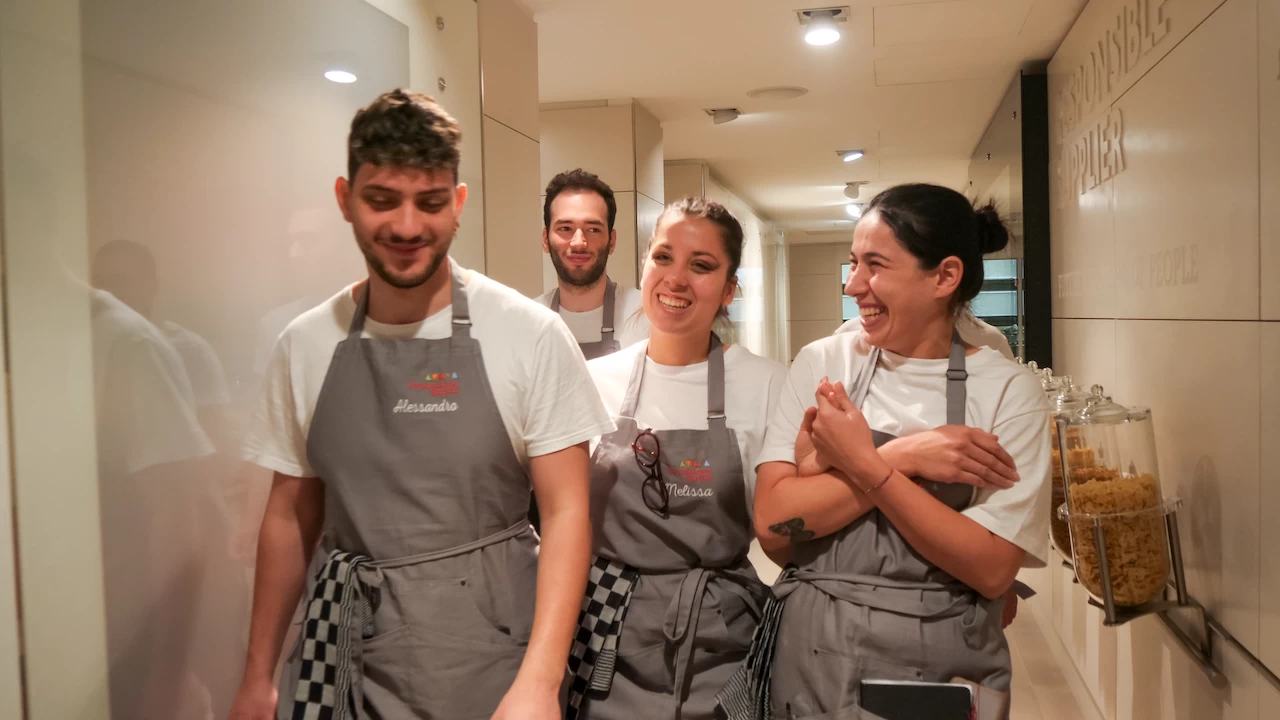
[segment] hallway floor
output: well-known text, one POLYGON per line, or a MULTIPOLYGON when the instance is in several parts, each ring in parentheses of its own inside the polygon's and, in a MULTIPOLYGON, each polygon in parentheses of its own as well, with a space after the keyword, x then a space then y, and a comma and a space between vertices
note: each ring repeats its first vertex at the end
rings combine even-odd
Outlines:
POLYGON ((1081 709, 1064 676, 1061 668, 1029 607, 1024 607, 1006 632, 1011 648, 1013 668, 1011 720, 1090 720, 1095 716, 1081 709))

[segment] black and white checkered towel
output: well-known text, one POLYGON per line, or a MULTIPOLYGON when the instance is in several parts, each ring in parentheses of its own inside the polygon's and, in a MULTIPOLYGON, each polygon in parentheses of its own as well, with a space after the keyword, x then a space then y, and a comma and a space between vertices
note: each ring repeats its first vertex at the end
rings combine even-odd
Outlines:
POLYGON ((597 556, 590 570, 587 588, 579 618, 579 626, 569 658, 569 669, 572 677, 565 720, 578 720, 582 702, 588 691, 607 692, 611 686, 617 655, 618 640, 634 586, 639 574, 636 569, 597 556))
POLYGON ((355 705, 359 694, 356 663, 360 661, 357 648, 352 645, 373 634, 373 612, 376 601, 358 579, 358 573, 362 565, 371 562, 371 558, 335 549, 318 572, 316 584, 306 610, 299 667, 299 679, 290 720, 353 720, 357 714, 355 705))
MULTIPOLYGON (((761 615, 761 619, 755 630, 750 648, 744 662, 716 696, 718 702, 728 720, 768 720, 771 712, 771 672, 785 600, 770 594, 761 615)), ((782 582, 788 578, 791 572, 789 567, 775 583, 782 582)))

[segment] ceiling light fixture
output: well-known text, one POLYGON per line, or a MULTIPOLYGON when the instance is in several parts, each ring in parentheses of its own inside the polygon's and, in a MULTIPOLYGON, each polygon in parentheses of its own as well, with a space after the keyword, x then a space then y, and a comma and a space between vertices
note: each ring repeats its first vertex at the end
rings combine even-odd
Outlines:
POLYGON ((754 89, 747 92, 746 97, 753 99, 778 100, 790 100, 803 96, 809 92, 806 88, 795 86, 781 86, 777 87, 767 87, 754 89))
POLYGON ((343 84, 349 84, 357 81, 357 77, 353 74, 347 71, 341 70, 330 70, 324 73, 325 78, 333 82, 343 84))
POLYGON ((847 22, 848 14, 848 7, 833 7, 797 11, 798 19, 806 27, 805 40, 809 45, 822 46, 833 44, 840 39, 841 33, 836 26, 836 22, 847 22))
POLYGON ((846 163, 856 161, 864 156, 864 150, 849 150, 837 151, 837 155, 846 163))
POLYGON ((851 217, 856 219, 861 217, 863 211, 862 206, 857 203, 850 203, 845 206, 847 214, 851 217))
POLYGON ((860 190, 861 186, 866 185, 869 181, 854 181, 852 182, 848 182, 844 190, 844 195, 852 200, 858 200, 860 195, 860 190))
POLYGON ((722 108, 718 109, 709 109, 705 111, 712 118, 715 125, 723 124, 734 121, 742 114, 741 111, 735 108, 722 108))

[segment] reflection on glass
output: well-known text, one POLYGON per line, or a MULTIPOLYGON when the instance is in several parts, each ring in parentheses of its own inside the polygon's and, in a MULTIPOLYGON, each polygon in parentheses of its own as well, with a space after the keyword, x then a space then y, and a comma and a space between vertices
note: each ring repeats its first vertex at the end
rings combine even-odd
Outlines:
MULTIPOLYGON (((157 3, 138 0, 79 2, 76 95, 83 98, 83 146, 67 143, 85 169, 82 206, 58 207, 62 215, 84 214, 75 247, 55 247, 55 230, 6 236, 10 277, 45 277, 53 259, 59 272, 40 286, 85 313, 92 335, 92 385, 112 720, 220 720, 226 717, 241 678, 247 642, 256 535, 270 474, 239 461, 241 438, 271 346, 288 322, 363 273, 363 264, 333 199, 333 179, 345 173, 347 127, 355 110, 384 90, 408 85, 410 30, 365 0, 301 0, 157 3), (337 61, 353 70, 359 82, 341 85, 327 81, 322 73, 337 61), (30 248, 48 246, 38 258, 30 248)), ((35 189, 60 159, 5 151, 5 177, 22 177, 35 189)), ((61 199, 56 182, 28 192, 61 199)), ((69 337, 76 329, 50 324, 49 337, 69 337)), ((70 388, 90 381, 68 370, 63 380, 70 388)), ((0 9, 0 21, 13 21, 14 12, 0 9)), ((42 311, 27 307, 25 320, 42 311)))

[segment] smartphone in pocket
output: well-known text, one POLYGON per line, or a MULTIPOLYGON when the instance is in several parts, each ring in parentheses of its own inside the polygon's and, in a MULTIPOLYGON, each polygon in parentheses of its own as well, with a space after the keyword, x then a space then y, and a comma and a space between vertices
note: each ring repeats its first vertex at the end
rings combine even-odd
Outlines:
POLYGON ((972 720, 974 705, 973 689, 966 685, 912 681, 902 681, 869 679, 861 681, 859 706, 863 709, 889 720, 972 720))

